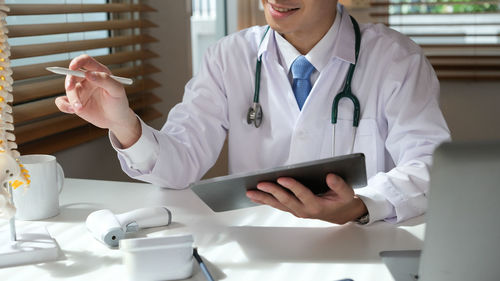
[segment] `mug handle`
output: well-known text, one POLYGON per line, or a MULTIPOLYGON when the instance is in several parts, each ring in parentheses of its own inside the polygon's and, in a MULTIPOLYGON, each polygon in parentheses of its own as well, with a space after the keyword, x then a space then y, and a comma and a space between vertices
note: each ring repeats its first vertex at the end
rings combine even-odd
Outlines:
POLYGON ((64 172, 60 164, 56 162, 57 166, 57 179, 59 194, 61 193, 64 185, 64 179, 65 177, 64 172))

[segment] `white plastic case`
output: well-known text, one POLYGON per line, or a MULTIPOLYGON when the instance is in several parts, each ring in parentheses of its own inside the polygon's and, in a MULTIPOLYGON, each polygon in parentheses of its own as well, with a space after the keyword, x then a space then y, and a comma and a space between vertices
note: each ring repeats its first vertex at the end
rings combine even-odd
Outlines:
POLYGON ((193 271, 193 246, 194 240, 192 234, 179 235, 164 237, 151 237, 119 240, 120 249, 123 253, 123 262, 128 272, 129 280, 169 280, 184 279, 190 277, 193 271))

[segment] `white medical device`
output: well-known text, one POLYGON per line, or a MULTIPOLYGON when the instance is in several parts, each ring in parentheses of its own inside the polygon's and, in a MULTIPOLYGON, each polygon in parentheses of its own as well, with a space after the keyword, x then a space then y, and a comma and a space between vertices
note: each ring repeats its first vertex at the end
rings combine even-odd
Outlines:
POLYGON ((135 232, 140 229, 153 227, 166 226, 170 224, 172 219, 171 212, 165 207, 159 206, 161 207, 151 207, 138 209, 128 212, 116 215, 107 209, 100 210, 93 212, 87 217, 86 226, 96 239, 110 247, 116 247, 119 245, 119 241, 125 237, 125 233, 135 232))

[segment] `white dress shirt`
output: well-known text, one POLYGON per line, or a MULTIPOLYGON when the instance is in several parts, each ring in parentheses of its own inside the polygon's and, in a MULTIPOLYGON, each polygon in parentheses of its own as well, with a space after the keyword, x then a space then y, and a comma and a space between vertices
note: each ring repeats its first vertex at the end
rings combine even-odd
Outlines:
MULTIPOLYGON (((334 22, 330 28, 320 41, 305 55, 306 59, 313 65, 315 69, 311 75, 310 80, 313 86, 320 73, 327 66, 328 59, 333 51, 333 49, 335 38, 335 32, 337 32, 340 24, 341 15, 339 10, 337 10, 334 22)), ((274 32, 277 48, 279 55, 279 62, 288 74, 291 86, 293 82, 293 77, 290 70, 293 63, 297 57, 301 56, 301 53, 280 34, 278 32, 274 32)))
MULTIPOLYGON (((328 51, 326 57, 322 57, 314 85, 302 109, 298 108, 289 79, 289 56, 280 54, 279 36, 273 31, 268 32, 259 46, 267 27, 253 27, 228 36, 207 50, 199 73, 186 84, 183 101, 172 109, 163 128, 158 131, 141 122, 143 134, 136 144, 122 151, 117 141, 110 135, 111 140, 118 153, 123 170, 131 177, 169 188, 184 188, 201 178, 217 159, 226 137, 228 137, 229 161, 229 173, 237 173, 332 157, 332 138, 331 109, 334 96, 342 89, 349 65, 355 61, 354 47, 355 37, 352 23, 347 12, 339 5, 339 16, 326 36, 331 36, 330 43, 320 48, 328 51), (246 116, 253 99, 256 58, 261 55, 262 59, 260 101, 263 111, 263 124, 258 128, 247 124, 246 116)), ((384 220, 398 222, 424 213, 427 207, 427 195, 429 184, 429 168, 435 147, 450 137, 448 129, 438 104, 439 84, 434 71, 418 46, 408 38, 382 25, 361 24, 361 49, 352 82, 352 91, 361 103, 361 118, 354 143, 354 153, 365 153, 368 185, 355 191, 365 204, 370 214, 370 222, 384 220)), ((339 104, 339 118, 336 128, 335 155, 350 153, 352 141, 353 105, 343 98, 339 104)), ((311 55, 311 63, 318 64, 311 55)))

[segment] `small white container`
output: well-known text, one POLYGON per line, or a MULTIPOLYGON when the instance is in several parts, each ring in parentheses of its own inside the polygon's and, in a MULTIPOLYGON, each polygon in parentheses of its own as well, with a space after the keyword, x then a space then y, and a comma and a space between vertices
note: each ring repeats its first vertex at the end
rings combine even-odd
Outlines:
POLYGON ((168 280, 185 279, 191 276, 193 271, 193 246, 194 240, 192 234, 186 234, 164 237, 152 237, 129 239, 123 239, 119 241, 120 249, 123 253, 123 262, 128 272, 129 280, 168 280))

